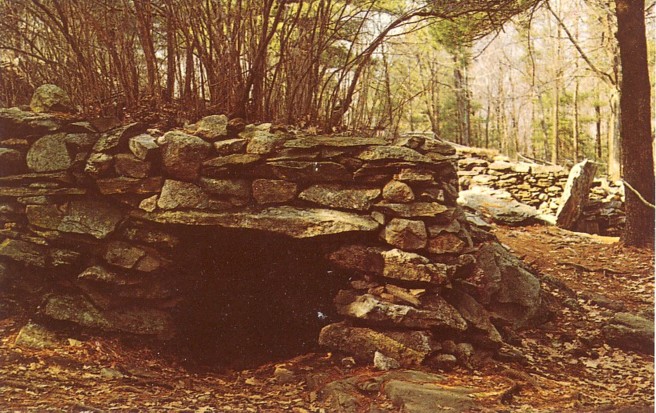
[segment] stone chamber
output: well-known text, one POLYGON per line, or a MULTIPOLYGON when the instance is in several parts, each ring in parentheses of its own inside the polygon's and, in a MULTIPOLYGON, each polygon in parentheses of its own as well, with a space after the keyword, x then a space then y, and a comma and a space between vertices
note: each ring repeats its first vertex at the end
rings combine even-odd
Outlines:
POLYGON ((158 131, 137 123, 122 125, 107 119, 84 120, 69 114, 41 113, 14 108, 0 110, 0 279, 5 312, 18 297, 18 306, 41 322, 58 321, 91 331, 165 340, 189 356, 214 365, 240 358, 255 360, 289 356, 322 346, 370 364, 377 352, 405 366, 466 362, 475 347, 498 352, 512 331, 542 322, 550 315, 539 280, 483 228, 473 224, 457 204, 458 186, 455 149, 445 142, 427 137, 408 137, 392 144, 378 138, 350 136, 302 136, 266 125, 245 125, 220 115, 210 116, 181 130, 158 131))

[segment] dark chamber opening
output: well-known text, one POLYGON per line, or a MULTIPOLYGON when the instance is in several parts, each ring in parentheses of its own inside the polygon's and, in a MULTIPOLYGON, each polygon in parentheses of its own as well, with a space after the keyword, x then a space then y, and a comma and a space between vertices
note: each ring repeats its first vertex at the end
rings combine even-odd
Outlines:
POLYGON ((175 257, 180 266, 179 280, 184 298, 177 306, 175 317, 179 333, 172 344, 188 363, 206 367, 243 368, 297 355, 318 349, 317 340, 321 327, 337 320, 333 302, 336 292, 349 281, 344 275, 331 271, 324 257, 326 242, 315 239, 296 239, 260 231, 207 228, 183 229, 181 246, 175 257))

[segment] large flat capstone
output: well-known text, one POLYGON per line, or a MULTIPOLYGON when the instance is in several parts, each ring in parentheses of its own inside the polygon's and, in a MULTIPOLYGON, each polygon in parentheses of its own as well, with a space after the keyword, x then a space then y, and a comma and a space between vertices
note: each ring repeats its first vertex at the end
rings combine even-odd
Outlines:
POLYGON ((135 210, 130 213, 133 217, 150 221, 167 224, 175 224, 209 226, 260 230, 282 234, 296 238, 305 238, 349 232, 365 232, 376 231, 380 225, 370 217, 347 212, 324 209, 300 208, 285 206, 260 209, 249 209, 233 212, 181 211, 166 211, 148 212, 135 210))

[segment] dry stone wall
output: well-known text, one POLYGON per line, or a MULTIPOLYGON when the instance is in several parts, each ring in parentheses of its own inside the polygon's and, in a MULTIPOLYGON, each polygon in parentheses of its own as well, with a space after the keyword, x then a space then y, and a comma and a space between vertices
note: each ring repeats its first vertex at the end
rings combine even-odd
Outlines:
MULTIPOLYGON (((561 198, 570 172, 561 166, 553 165, 542 165, 524 162, 511 162, 507 157, 499 155, 497 151, 479 148, 457 147, 459 185, 461 190, 466 190, 475 186, 479 186, 506 191, 517 201, 537 208, 541 213, 555 215, 561 203, 561 198)), ((573 227, 576 231, 615 236, 619 235, 624 225, 624 195, 622 185, 618 182, 613 182, 601 177, 594 179, 589 197, 580 217, 573 227)))
POLYGON ((470 224, 456 203, 459 188, 454 148, 440 140, 412 138, 393 146, 377 138, 345 136, 301 136, 273 130, 270 125, 249 125, 212 115, 185 129, 161 132, 137 123, 118 125, 106 118, 88 121, 69 115, 31 112, 13 108, 0 110, 0 282, 29 296, 41 316, 71 322, 88 328, 169 338, 177 332, 170 310, 179 305, 179 291, 188 287, 180 273, 180 255, 186 252, 178 233, 180 226, 230 228, 279 234, 296 239, 327 239, 341 233, 340 244, 330 244, 326 256, 330 267, 349 274, 351 280, 333 301, 343 321, 322 328, 320 343, 371 363, 376 351, 405 365, 451 362, 459 344, 460 354, 474 345, 497 349, 503 345, 503 329, 520 328, 545 316, 540 282, 487 232, 470 224))

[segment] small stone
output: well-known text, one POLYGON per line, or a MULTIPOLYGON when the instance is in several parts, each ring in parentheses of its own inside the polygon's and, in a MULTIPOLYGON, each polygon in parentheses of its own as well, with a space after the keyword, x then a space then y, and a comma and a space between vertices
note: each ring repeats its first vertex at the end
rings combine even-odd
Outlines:
POLYGON ((255 136, 250 139, 246 147, 246 153, 253 154, 269 154, 274 151, 275 148, 280 145, 283 140, 282 138, 273 134, 265 133, 261 132, 255 136))
POLYGON ((142 160, 130 154, 117 154, 114 158, 114 165, 117 175, 127 176, 135 178, 144 178, 148 176, 151 166, 150 162, 142 160))
POLYGON ((36 113, 49 112, 61 112, 74 113, 75 109, 67 93, 61 88, 53 84, 45 84, 38 87, 35 91, 30 102, 30 107, 32 111, 36 113))
POLYGON ((87 160, 85 167, 84 172, 94 177, 102 176, 110 170, 113 163, 113 156, 100 152, 91 154, 87 160))
POLYGON ((214 115, 206 116, 196 123, 196 128, 195 135, 196 135, 208 141, 215 141, 226 137, 228 133, 228 119, 226 115, 220 114, 222 115, 214 115))
POLYGON ((374 355, 373 362, 374 367, 379 370, 383 371, 387 371, 400 368, 400 363, 396 359, 386 356, 378 351, 376 351, 374 355))
POLYGON ((429 239, 426 248, 427 251, 436 254, 445 254, 449 253, 453 254, 458 253, 462 251, 466 245, 466 243, 456 235, 452 233, 445 233, 429 239))
POLYGON ((382 252, 384 262, 383 277, 407 281, 412 281, 435 284, 443 284, 447 281, 449 276, 453 273, 454 269, 444 264, 432 262, 427 258, 417 254, 403 251, 398 249, 382 252))
POLYGON ((131 152, 135 156, 139 159, 144 160, 154 158, 154 154, 160 149, 156 142, 156 138, 148 134, 140 134, 129 139, 128 145, 131 152))
POLYGON ((296 196, 298 188, 296 183, 283 180, 257 179, 252 182, 252 193, 255 200, 258 204, 267 204, 284 203, 293 200, 296 196))
POLYGON ((203 209, 209 207, 209 196, 204 192, 202 188, 192 183, 173 180, 166 180, 163 187, 157 203, 158 208, 165 209, 190 208, 195 209, 203 209))
POLYGON ((157 206, 158 195, 154 195, 152 196, 144 199, 140 202, 139 207, 141 209, 148 212, 152 212, 156 210, 157 206))
POLYGON ((406 184, 399 181, 393 180, 384 186, 382 194, 385 200, 392 202, 404 203, 413 201, 416 198, 411 188, 406 184))
POLYGON ((249 181, 242 179, 221 179, 201 178, 200 185, 207 193, 214 195, 247 199, 250 198, 251 186, 249 181))
POLYGON ((286 368, 279 366, 277 366, 274 371, 274 377, 278 384, 287 384, 294 383, 299 381, 298 376, 292 371, 286 368))
POLYGON ((209 154, 211 149, 211 145, 200 138, 177 131, 169 131, 157 141, 162 144, 162 160, 164 168, 169 175, 174 178, 185 181, 194 181, 199 177, 201 166, 203 162, 209 154))
POLYGON ((123 217, 120 210, 108 203, 97 200, 82 199, 71 202, 67 212, 56 229, 62 232, 88 234, 98 239, 103 239, 110 235, 116 228, 123 217))
POLYGON ((216 152, 220 155, 227 155, 244 152, 248 141, 242 138, 237 138, 233 139, 230 139, 218 141, 213 144, 216 152))
POLYGON ((25 160, 23 156, 20 151, 14 149, 4 148, 0 148, 0 176, 5 176, 14 174, 24 168, 25 160))
POLYGON ((18 346, 36 349, 51 349, 60 347, 61 345, 60 341, 55 333, 43 326, 29 321, 19 332, 14 343, 18 346))
POLYGON ((439 354, 428 359, 426 363, 430 366, 436 369, 447 372, 452 370, 457 364, 457 359, 454 355, 448 354, 439 354))
POLYGON ((394 218, 385 226, 382 235, 386 242, 391 245, 398 248, 409 251, 413 250, 417 250, 425 247, 427 240, 427 233, 425 225, 423 221, 394 218))

